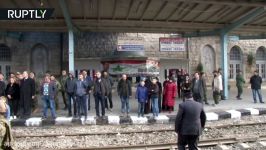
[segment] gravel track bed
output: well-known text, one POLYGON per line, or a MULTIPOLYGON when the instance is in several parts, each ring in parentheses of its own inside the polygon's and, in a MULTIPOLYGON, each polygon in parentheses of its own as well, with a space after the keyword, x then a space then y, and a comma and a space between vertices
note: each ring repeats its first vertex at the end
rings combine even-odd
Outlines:
POLYGON ((99 135, 87 136, 73 136, 67 137, 63 136, 57 137, 49 137, 47 142, 47 138, 28 138, 24 139, 20 138, 16 140, 16 147, 19 147, 19 149, 25 149, 23 150, 30 149, 56 149, 63 148, 94 147, 112 146, 121 145, 129 145, 150 144, 161 143, 170 142, 176 142, 176 134, 173 132, 161 132, 159 133, 156 132, 152 133, 145 134, 141 133, 126 134, 108 135, 103 135, 97 136, 99 135))
MULTIPOLYGON (((62 134, 62 136, 44 138, 46 137, 37 137, 15 138, 17 148, 25 150, 32 149, 52 149, 67 148, 108 146, 125 145, 151 144, 166 143, 172 143, 176 142, 176 133, 172 132, 163 132, 143 133, 121 134, 124 132, 144 131, 151 130, 174 129, 174 124, 155 124, 153 125, 131 125, 113 126, 109 125, 95 126, 55 126, 33 127, 16 127, 12 128, 13 136, 20 135, 62 134), (114 135, 106 135, 108 134, 100 135, 76 136, 63 136, 64 134, 85 133, 109 133, 112 132, 118 132, 114 135)), ((217 138, 242 137, 254 135, 255 136, 266 134, 266 125, 262 125, 244 126, 240 127, 238 126, 223 128, 213 128, 213 126, 219 126, 227 124, 232 125, 232 124, 260 122, 266 122, 266 116, 252 116, 248 117, 244 117, 240 119, 236 119, 234 120, 230 119, 212 122, 207 122, 206 126, 211 128, 206 128, 202 135, 200 139, 213 139, 217 138)))

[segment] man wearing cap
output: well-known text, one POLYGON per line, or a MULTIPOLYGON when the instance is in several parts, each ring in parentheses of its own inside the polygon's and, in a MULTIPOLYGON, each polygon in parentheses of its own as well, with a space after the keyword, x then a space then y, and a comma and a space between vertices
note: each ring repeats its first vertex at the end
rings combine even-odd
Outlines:
POLYGON ((191 92, 184 94, 185 98, 185 100, 183 103, 179 104, 179 108, 175 123, 175 131, 178 135, 178 141, 177 145, 179 150, 185 150, 186 145, 188 145, 189 149, 192 150, 198 150, 197 146, 199 138, 205 125, 206 119, 206 115, 203 109, 203 105, 200 103, 193 100, 191 92))

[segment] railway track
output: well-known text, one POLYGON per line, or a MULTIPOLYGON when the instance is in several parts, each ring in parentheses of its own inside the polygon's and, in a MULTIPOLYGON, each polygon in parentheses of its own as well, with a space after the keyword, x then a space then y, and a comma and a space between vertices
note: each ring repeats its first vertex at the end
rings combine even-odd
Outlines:
MULTIPOLYGON (((137 131, 131 132, 133 131, 114 132, 98 132, 80 133, 76 133, 58 134, 50 134, 32 135, 16 135, 13 137, 18 138, 24 138, 29 137, 27 138, 40 137, 45 137, 43 138, 51 137, 68 136, 84 136, 101 135, 111 135, 124 134, 141 133, 149 133, 170 132, 174 132, 174 129, 164 129, 160 130, 149 130, 137 131)), ((231 124, 221 125, 211 126, 207 126, 206 129, 211 129, 215 128, 218 129, 225 128, 238 127, 245 126, 262 125, 266 125, 266 122, 256 122, 258 123, 252 122, 254 123, 249 123, 231 124)))
MULTIPOLYGON (((164 143, 160 144, 156 144, 140 145, 133 145, 119 146, 115 146, 97 147, 93 147, 79 148, 61 149, 62 150, 124 150, 128 149, 133 150, 148 150, 146 149, 153 150, 162 150, 167 149, 172 150, 177 148, 177 143, 164 143)), ((200 140, 198 145, 200 148, 213 147, 214 147, 220 144, 226 145, 231 144, 236 144, 240 142, 248 142, 266 141, 266 135, 261 135, 263 136, 253 137, 247 137, 242 139, 236 138, 226 138, 210 139, 200 140)))
MULTIPOLYGON (((68 134, 61 133, 55 134, 23 135, 14 135, 15 139, 19 139, 21 140, 35 138, 39 138, 42 140, 53 141, 61 138, 65 139, 70 138, 76 139, 88 137, 93 138, 93 136, 101 136, 104 138, 102 139, 111 137, 115 139, 118 138, 115 136, 127 135, 129 141, 132 136, 149 135, 155 136, 161 134, 159 135, 171 134, 173 139, 176 135, 173 135, 174 129, 164 129, 160 130, 156 130, 131 131, 115 132, 101 132, 79 133, 66 133, 68 134)), ((75 150, 112 150, 112 149, 119 150, 124 150, 128 149, 132 150, 155 149, 153 150, 164 149, 169 149, 171 150, 176 148, 176 142, 173 143, 174 140, 172 140, 171 143, 154 143, 156 144, 150 143, 146 144, 146 142, 142 144, 138 143, 138 144, 133 143, 132 145, 126 145, 131 143, 125 143, 121 146, 117 146, 111 143, 109 147, 108 144, 101 146, 90 146, 90 144, 86 145, 83 147, 76 147, 64 148, 62 147, 50 148, 48 149, 75 150)), ((214 147, 220 144, 234 144, 242 142, 247 142, 266 141, 266 135, 260 135, 256 136, 249 136, 241 138, 215 138, 201 139, 199 143, 199 147, 203 148, 210 147, 214 147)), ((260 125, 265 125, 266 122, 255 122, 251 123, 247 123, 223 125, 211 126, 207 127, 207 129, 213 129, 211 128, 230 130, 231 127, 236 127, 260 125)), ((121 143, 116 143, 119 144, 121 143)))

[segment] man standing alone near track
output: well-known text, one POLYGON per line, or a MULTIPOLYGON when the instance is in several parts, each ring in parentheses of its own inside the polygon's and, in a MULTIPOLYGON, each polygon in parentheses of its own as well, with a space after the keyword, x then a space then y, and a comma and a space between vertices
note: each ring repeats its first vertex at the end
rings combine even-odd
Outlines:
POLYGON ((262 79, 258 74, 258 71, 254 71, 254 75, 250 78, 250 82, 253 96, 254 103, 257 103, 256 96, 256 94, 257 92, 259 97, 260 103, 264 103, 262 99, 261 89, 262 79))
POLYGON ((206 119, 206 115, 203 109, 203 105, 201 103, 194 101, 192 97, 192 93, 186 93, 185 97, 186 101, 180 104, 179 103, 179 108, 175 124, 175 132, 178 133, 178 141, 177 145, 179 150, 185 150, 186 145, 188 145, 189 149, 190 150, 198 150, 197 146, 199 138, 205 125, 206 119))

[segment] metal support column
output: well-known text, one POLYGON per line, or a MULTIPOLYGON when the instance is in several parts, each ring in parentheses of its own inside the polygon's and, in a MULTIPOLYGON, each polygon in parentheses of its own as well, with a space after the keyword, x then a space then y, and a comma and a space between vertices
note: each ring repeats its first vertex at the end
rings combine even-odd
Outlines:
POLYGON ((228 48, 228 35, 223 33, 220 35, 221 43, 221 63, 223 78, 223 94, 226 100, 227 98, 228 100, 228 58, 227 54, 228 48))
POLYGON ((75 69, 74 71, 74 34, 72 30, 69 30, 68 34, 69 42, 68 41, 69 45, 69 50, 68 54, 69 58, 69 72, 70 72, 74 73, 75 69))

